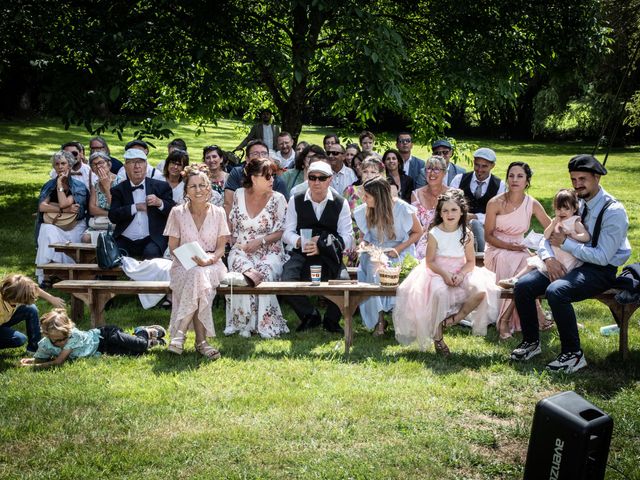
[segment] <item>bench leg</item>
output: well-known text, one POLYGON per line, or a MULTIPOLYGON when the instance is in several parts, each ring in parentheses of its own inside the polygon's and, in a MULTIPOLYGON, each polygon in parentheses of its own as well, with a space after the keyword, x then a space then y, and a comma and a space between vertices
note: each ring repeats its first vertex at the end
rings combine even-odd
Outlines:
POLYGON ((116 295, 100 290, 95 290, 89 289, 91 320, 91 327, 93 328, 104 325, 104 309, 107 302, 116 295))
POLYGON ((352 318, 355 311, 359 304, 359 298, 354 294, 350 294, 349 290, 345 290, 342 295, 328 296, 324 296, 333 303, 338 306, 344 319, 345 351, 345 355, 349 355, 353 340, 353 323, 352 318))
POLYGON ((619 304, 613 297, 609 298, 598 299, 607 306, 619 327, 620 331, 619 336, 619 352, 623 361, 627 360, 629 354, 628 343, 628 334, 629 322, 632 315, 640 306, 639 304, 619 304))
POLYGON ((84 302, 79 297, 78 299, 75 295, 71 295, 71 313, 72 321, 77 324, 82 321, 84 314, 84 302))

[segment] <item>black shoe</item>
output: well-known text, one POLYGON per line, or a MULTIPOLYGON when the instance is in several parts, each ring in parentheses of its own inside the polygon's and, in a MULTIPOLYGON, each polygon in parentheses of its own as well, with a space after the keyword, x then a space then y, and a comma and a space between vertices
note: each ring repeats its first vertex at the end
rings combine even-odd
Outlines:
POLYGON ((337 320, 330 320, 325 317, 324 321, 323 322, 323 328, 327 331, 333 333, 345 334, 343 328, 339 325, 339 321, 337 320))
POLYGON ((295 331, 300 332, 314 328, 320 325, 321 321, 320 317, 317 311, 313 312, 315 313, 305 316, 304 318, 295 331))

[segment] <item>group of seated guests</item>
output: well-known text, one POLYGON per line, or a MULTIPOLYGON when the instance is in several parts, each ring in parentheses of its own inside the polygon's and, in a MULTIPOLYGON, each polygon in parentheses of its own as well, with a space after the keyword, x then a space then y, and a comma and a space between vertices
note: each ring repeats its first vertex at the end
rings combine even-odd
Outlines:
MULTIPOLYGON (((52 156, 54 171, 40 193, 36 264, 71 261, 48 247, 50 243, 77 240, 102 217, 114 226, 115 242, 131 256, 156 259, 186 243, 199 242, 208 258, 194 258, 198 266, 187 270, 174 256, 171 271, 172 306, 169 351, 181 354, 189 327, 196 331, 196 350, 212 360, 220 353, 206 342, 213 334, 212 305, 216 289, 229 270, 243 274, 248 282, 310 280, 310 266, 322 265, 322 281, 346 277, 345 263, 358 266, 358 280, 372 282, 382 264, 397 265, 409 254, 422 261, 394 297, 374 297, 360 305, 363 324, 377 335, 385 334, 385 313, 392 312, 396 336, 403 344, 416 342, 423 348, 432 342, 443 355, 450 352, 443 339, 443 329, 469 318, 476 333, 485 333, 487 324, 496 322, 502 339, 521 329, 528 336, 511 357, 526 360, 534 349, 522 355, 517 351, 530 348, 539 330, 551 327, 534 298, 526 304, 526 321, 517 301, 499 300, 499 281, 518 288, 536 269, 554 281, 569 270, 553 263, 548 272, 544 268, 560 243, 578 259, 585 244, 585 216, 571 235, 563 221, 574 216, 595 196, 609 196, 598 184, 606 170, 592 156, 577 156, 568 164, 575 190, 554 205, 557 220, 552 221, 539 202, 526 194, 533 173, 525 162, 512 162, 507 169, 506 183, 490 173, 496 162, 496 152, 486 147, 474 151, 474 170, 468 173, 450 161, 454 148, 447 139, 432 142, 433 154, 426 162, 412 155, 412 134, 403 131, 396 137, 396 147, 378 155, 373 152, 374 135, 364 131, 359 141, 368 151, 353 143, 344 147, 335 135, 326 135, 323 147, 302 142, 295 147, 286 140, 278 158, 261 139, 247 142, 246 161, 235 167, 225 160, 226 155, 217 145, 203 148, 203 163, 190 164, 185 143, 170 142, 167 160, 154 169, 148 163, 148 146, 138 139, 126 145, 123 167, 118 168, 102 138, 91 139, 90 175, 81 175, 83 154, 74 141, 52 156), (529 268, 531 254, 523 243, 533 214, 543 226, 547 244, 539 250, 548 256, 529 268), (43 219, 46 213, 75 215, 75 221, 63 226, 43 219), (485 270, 475 267, 475 252, 483 250, 486 239, 485 270), (593 178, 574 180, 573 172, 588 172, 593 178), (311 240, 303 241, 303 229, 311 229, 311 240), (86 216, 90 215, 94 224, 86 231, 86 216), (227 243, 231 246, 225 263, 223 259, 227 243), (296 156, 293 164, 282 161, 296 156)), ((289 331, 276 296, 237 295, 227 299, 225 333, 273 338, 289 331)), ((607 248, 605 258, 589 259, 598 265, 622 265, 629 255, 624 208, 616 202, 604 218, 609 230, 601 229, 599 248, 607 248), (609 222, 619 223, 614 234, 609 222)), ((341 332, 339 308, 330 302, 323 317, 308 297, 284 297, 299 317, 298 332, 321 325, 330 332, 341 332)), ((596 218, 586 217, 592 232, 596 218)), ((575 333, 568 330, 575 353, 575 333)), ((292 137, 283 131, 277 139, 292 137)))

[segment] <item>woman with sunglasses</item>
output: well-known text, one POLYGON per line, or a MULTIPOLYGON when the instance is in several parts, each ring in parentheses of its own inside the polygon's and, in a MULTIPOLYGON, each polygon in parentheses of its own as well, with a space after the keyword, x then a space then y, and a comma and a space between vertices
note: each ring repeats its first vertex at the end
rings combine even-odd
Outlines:
MULTIPOLYGON (((228 257, 229 270, 242 273, 248 282, 255 285, 263 281, 279 281, 283 265, 288 258, 281 241, 287 204, 283 195, 273 191, 273 185, 278 166, 274 161, 268 158, 251 159, 245 166, 243 186, 235 191, 229 218, 233 246, 228 257)), ((225 335, 238 334, 247 338, 256 333, 263 338, 273 338, 289 332, 288 328, 275 295, 228 295, 226 305, 226 322, 225 335)))
POLYGON ((419 261, 425 258, 428 237, 428 233, 435 215, 435 209, 437 205, 438 197, 449 189, 443 182, 447 169, 446 161, 443 157, 437 156, 432 156, 426 162, 425 172, 426 178, 426 185, 413 191, 411 198, 411 204, 417 208, 417 216, 423 228, 423 233, 416 245, 416 257, 419 261))

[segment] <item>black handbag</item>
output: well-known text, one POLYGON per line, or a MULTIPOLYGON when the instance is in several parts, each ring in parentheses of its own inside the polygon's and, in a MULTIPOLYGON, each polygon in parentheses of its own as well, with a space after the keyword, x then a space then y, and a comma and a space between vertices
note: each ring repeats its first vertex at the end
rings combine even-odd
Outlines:
POLYGON ((111 225, 109 225, 106 232, 102 232, 98 235, 96 251, 96 256, 98 267, 102 269, 111 269, 120 266, 122 261, 123 252, 119 249, 111 231, 111 225))

